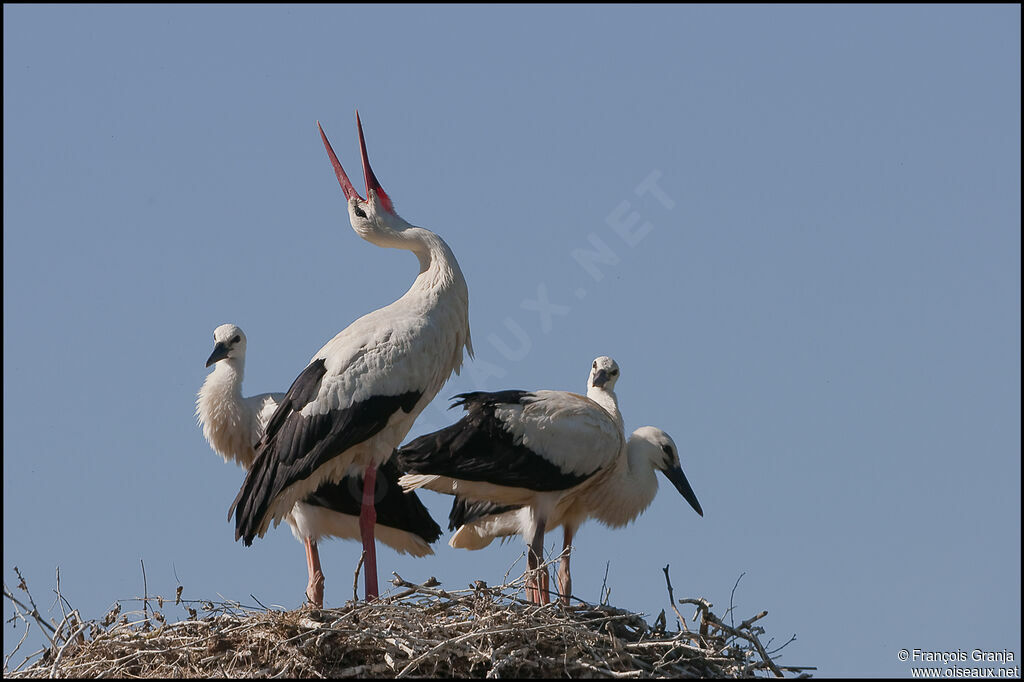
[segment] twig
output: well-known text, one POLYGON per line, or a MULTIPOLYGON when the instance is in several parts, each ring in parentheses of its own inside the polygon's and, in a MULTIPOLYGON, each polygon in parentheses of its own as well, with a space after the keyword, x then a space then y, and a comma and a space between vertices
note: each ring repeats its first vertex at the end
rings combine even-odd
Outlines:
POLYGON ((90 624, 87 623, 83 623, 76 632, 67 639, 58 652, 52 665, 50 677, 57 677, 57 672, 59 664, 67 648, 74 643, 78 635, 84 632, 85 628, 90 624))
POLYGON ((737 579, 732 589, 730 596, 730 605, 729 609, 730 621, 734 626, 733 612, 734 614, 734 600, 733 602, 734 595, 740 581, 745 574, 743 571, 737 579))
POLYGON ((681 624, 683 629, 687 632, 689 631, 685 620, 678 610, 676 606, 669 574, 669 563, 662 570, 664 571, 670 602, 681 624))
POLYGON ((56 628, 51 624, 44 620, 35 605, 26 583, 16 566, 15 570, 20 580, 19 588, 25 591, 31 605, 31 609, 15 597, 5 582, 3 588, 4 594, 16 607, 20 607, 23 612, 31 616, 40 626, 41 631, 50 643, 51 647, 55 645, 53 637, 56 633, 56 628))
POLYGON ((775 654, 783 649, 791 643, 796 640, 796 636, 794 633, 785 643, 775 649, 768 652, 771 656, 775 654))
POLYGON ((757 614, 748 619, 743 621, 736 629, 749 629, 752 624, 758 620, 768 615, 767 609, 757 614))
POLYGON ((400 575, 393 571, 392 573, 395 577, 390 582, 397 587, 404 587, 410 589, 400 595, 396 595, 394 599, 398 599, 402 595, 408 596, 414 593, 420 593, 438 597, 449 600, 450 596, 445 590, 435 590, 429 589, 441 584, 436 578, 432 577, 422 584, 415 584, 404 580, 400 575))
POLYGON ((355 570, 353 584, 353 601, 358 602, 358 580, 360 572, 364 562, 366 552, 364 549, 361 553, 355 570))
POLYGON ((148 589, 145 569, 144 565, 144 561, 140 557, 140 563, 142 567, 142 571, 144 583, 143 613, 148 619, 148 589))
MULTIPOLYGON (((59 566, 56 569, 56 587, 55 591, 56 597, 56 601, 60 606, 63 618, 66 619, 67 615, 64 607, 67 602, 64 600, 60 590, 60 571, 59 566)), ((70 604, 67 604, 68 608, 71 609, 70 604)))
POLYGON ((764 662, 778 678, 785 676, 767 653, 754 632, 750 627, 753 622, 767 615, 767 611, 763 611, 755 616, 743 622, 739 628, 733 628, 723 623, 716 617, 711 614, 708 616, 710 621, 718 628, 730 635, 744 639, 752 643, 757 650, 764 662))
POLYGON ((599 603, 602 605, 606 605, 610 596, 610 590, 608 590, 606 595, 607 581, 610 565, 610 560, 606 562, 606 567, 600 593, 599 594, 599 603))
POLYGON ((26 626, 23 634, 17 646, 6 656, 5 656, 3 669, 5 673, 8 671, 10 660, 19 649, 26 639, 31 628, 31 623, 23 618, 22 618, 26 626))

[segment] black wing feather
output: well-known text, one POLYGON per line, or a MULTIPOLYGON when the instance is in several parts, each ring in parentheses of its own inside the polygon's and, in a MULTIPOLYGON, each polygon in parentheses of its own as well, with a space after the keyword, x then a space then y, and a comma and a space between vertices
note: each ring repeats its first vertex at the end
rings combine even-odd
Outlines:
POLYGON ((310 365, 296 381, 271 419, 275 427, 273 433, 269 428, 259 447, 255 461, 233 503, 236 526, 236 540, 242 538, 246 546, 251 545, 274 501, 284 489, 313 475, 323 464, 351 447, 368 439, 383 429, 393 414, 400 409, 409 414, 420 399, 422 392, 412 391, 393 396, 374 396, 346 408, 308 417, 301 415, 295 405, 306 399, 303 405, 309 402, 309 394, 315 384, 317 390, 324 373, 309 368, 323 361, 318 360, 310 365), (284 409, 289 412, 282 418, 284 409))
POLYGON ((519 509, 520 505, 500 505, 485 501, 471 501, 465 498, 456 496, 449 514, 449 530, 455 531, 460 527, 489 515, 495 515, 519 509))
POLYGON ((404 471, 417 474, 439 475, 462 480, 484 482, 545 492, 569 489, 587 479, 591 474, 575 474, 564 472, 556 465, 525 446, 516 443, 502 421, 495 416, 495 408, 510 404, 522 404, 533 399, 535 394, 525 391, 510 390, 493 393, 479 392, 459 394, 453 406, 462 405, 468 412, 459 422, 416 439, 398 450, 398 465, 404 471))
POLYGON ((257 452, 274 437, 291 414, 302 410, 304 406, 314 399, 319 391, 321 381, 326 373, 325 360, 321 358, 312 362, 299 374, 278 406, 268 421, 263 438, 256 445, 257 452))

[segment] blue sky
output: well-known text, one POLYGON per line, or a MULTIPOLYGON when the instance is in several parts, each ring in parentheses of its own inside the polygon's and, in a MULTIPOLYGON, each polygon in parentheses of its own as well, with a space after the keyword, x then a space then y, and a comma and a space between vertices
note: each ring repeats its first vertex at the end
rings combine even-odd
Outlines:
MULTIPOLYGON (((376 248, 355 236, 314 124, 319 119, 358 186, 361 181, 353 111, 361 113, 374 170, 405 219, 441 233, 457 255, 469 284, 476 360, 449 382, 409 433, 411 438, 454 421, 445 399, 459 391, 533 387, 583 391, 592 358, 611 354, 623 369, 617 390, 628 430, 650 423, 671 433, 706 515, 699 519, 666 481, 650 510, 626 530, 584 525, 573 562, 575 593, 596 602, 607 564, 612 603, 654 616, 668 604, 661 567, 670 564, 677 596, 706 596, 723 614, 738 576, 737 617, 768 609, 763 625, 779 644, 796 633, 780 662, 816 666, 822 675, 908 675, 898 650, 1013 650, 1020 661, 1020 10, 1018 6, 854 7, 4 6, 4 581, 13 587, 18 565, 43 606, 60 566, 62 591, 86 617, 101 617, 114 601, 141 595, 143 559, 150 592, 209 598, 298 606, 305 583, 304 553, 284 526, 243 549, 225 516, 243 475, 209 450, 192 415, 216 325, 235 322, 249 335, 245 394, 285 389, 318 348, 353 319, 402 295, 417 271, 412 255, 376 248)), ((438 544, 435 557, 417 560, 380 550, 381 577, 438 578, 448 587, 499 581, 523 548, 516 542, 470 554, 438 544)), ((328 607, 350 597, 357 544, 337 541, 322 546, 328 607)), ((449 498, 422 496, 437 520, 446 520, 449 498)))

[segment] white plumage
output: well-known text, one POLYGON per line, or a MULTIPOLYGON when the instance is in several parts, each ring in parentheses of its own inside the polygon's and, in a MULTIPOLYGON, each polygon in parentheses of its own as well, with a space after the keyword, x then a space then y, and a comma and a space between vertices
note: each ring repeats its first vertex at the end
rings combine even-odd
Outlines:
MULTIPOLYGON (((505 505, 525 505, 529 511, 518 530, 529 545, 529 569, 535 569, 542 557, 543 536, 551 516, 560 505, 568 507, 617 466, 624 466, 625 441, 614 388, 620 372, 613 359, 603 356, 593 361, 586 397, 571 392, 544 390, 531 392, 514 390, 491 393, 477 392, 456 396, 468 412, 458 423, 419 438, 399 449, 399 467, 409 473, 399 479, 406 491, 422 487, 476 501, 505 505)), ((531 583, 531 598, 539 602, 548 600, 545 574, 541 572, 539 586, 531 583)))
MULTIPOLYGON (((549 530, 562 525, 564 532, 563 551, 558 574, 559 590, 566 602, 572 591, 568 549, 579 526, 591 517, 612 528, 620 528, 635 520, 654 500, 658 487, 655 471, 661 471, 673 484, 699 515, 703 516, 703 511, 682 469, 676 445, 667 432, 652 426, 643 426, 634 431, 627 442, 625 467, 612 467, 612 473, 591 485, 581 494, 568 498, 556 507, 548 522, 549 530)), ((450 518, 452 527, 458 529, 449 542, 451 547, 475 550, 485 548, 495 539, 521 534, 530 527, 531 513, 528 507, 509 508, 487 503, 476 503, 463 499, 456 499, 450 518)))
MULTIPOLYGON (((367 200, 362 199, 352 185, 321 129, 321 136, 346 198, 352 230, 377 246, 410 250, 419 258, 419 273, 409 290, 394 303, 359 318, 322 347, 294 383, 267 424, 267 432, 257 448, 259 456, 234 502, 236 534, 247 545, 286 515, 293 505, 325 482, 338 481, 349 473, 365 473, 361 526, 366 557, 366 598, 377 597, 371 496, 377 468, 401 442, 419 414, 462 363, 463 349, 472 354, 468 314, 468 287, 452 251, 439 236, 428 230, 413 226, 398 216, 370 168, 357 114, 367 200)), ((337 305, 325 300, 328 311, 337 305)))
MULTIPOLYGON (((223 324, 214 331, 215 347, 206 364, 215 366, 199 390, 196 403, 196 417, 210 446, 228 462, 234 461, 248 471, 255 457, 255 445, 263 435, 266 424, 285 393, 267 393, 246 397, 242 396, 247 339, 243 331, 234 324, 223 324)), ((319 562, 317 542, 325 537, 360 539, 358 509, 359 494, 353 501, 351 491, 361 491, 361 477, 350 477, 337 486, 324 485, 303 501, 296 502, 285 518, 295 538, 306 545, 309 579, 306 593, 311 603, 322 608, 324 579, 319 562), (357 511, 353 515, 340 510, 357 511)), ((375 528, 376 536, 400 553, 422 556, 434 553, 429 545, 439 537, 440 530, 419 501, 404 499, 397 487, 396 472, 389 470, 383 494, 377 504, 386 508, 375 528)))
POLYGON ((198 393, 196 403, 196 417, 211 448, 227 462, 234 462, 247 470, 251 467, 255 454, 254 445, 262 436, 265 425, 285 393, 265 393, 247 397, 241 396, 247 341, 246 336, 240 328, 231 324, 223 324, 214 330, 215 347, 206 365, 214 365, 214 370, 206 378, 198 393))

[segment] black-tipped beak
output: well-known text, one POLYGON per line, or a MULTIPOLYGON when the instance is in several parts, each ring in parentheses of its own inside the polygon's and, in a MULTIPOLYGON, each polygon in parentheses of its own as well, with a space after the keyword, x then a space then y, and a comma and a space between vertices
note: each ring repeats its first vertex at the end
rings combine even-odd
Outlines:
POLYGON ((701 506, 694 493, 685 475, 679 466, 663 471, 667 479, 672 482, 675 487, 700 516, 704 516, 701 506))
POLYGON ((217 342, 213 350, 206 363, 206 367, 209 367, 215 363, 228 357, 229 349, 223 342, 217 342))
POLYGON ((607 371, 603 370, 598 370, 594 376, 592 384, 596 387, 603 387, 608 381, 610 377, 607 371))

